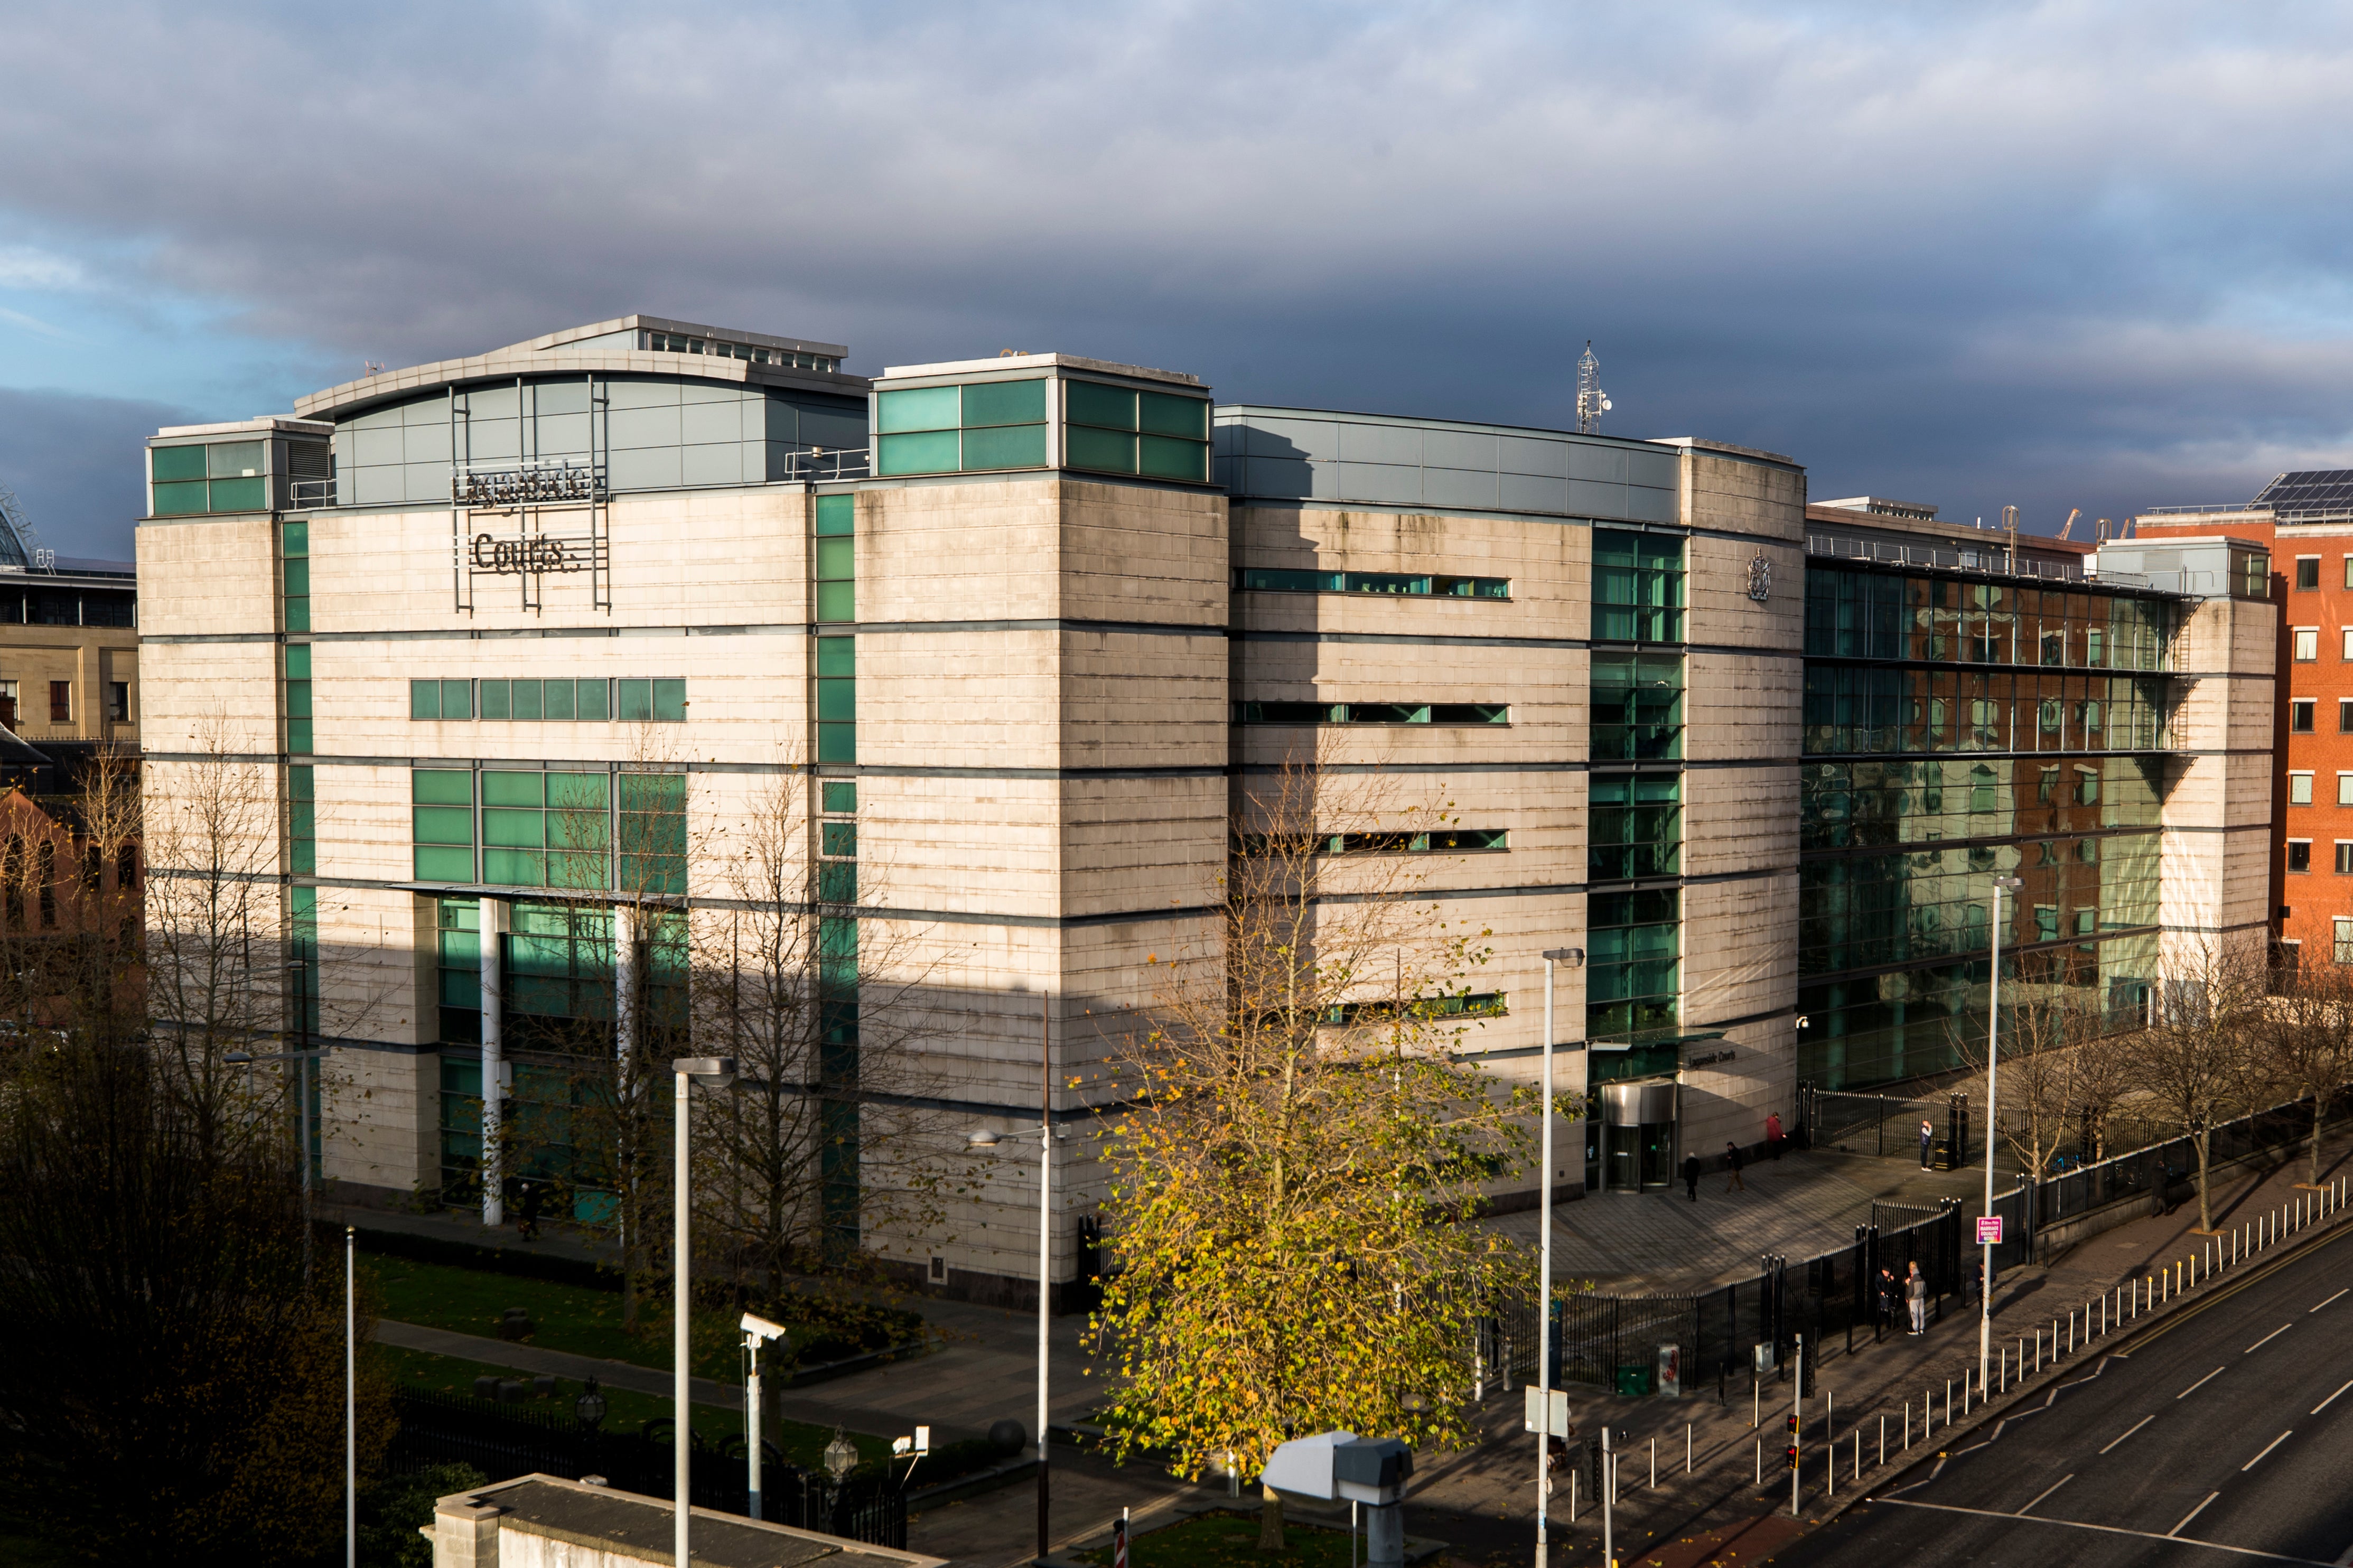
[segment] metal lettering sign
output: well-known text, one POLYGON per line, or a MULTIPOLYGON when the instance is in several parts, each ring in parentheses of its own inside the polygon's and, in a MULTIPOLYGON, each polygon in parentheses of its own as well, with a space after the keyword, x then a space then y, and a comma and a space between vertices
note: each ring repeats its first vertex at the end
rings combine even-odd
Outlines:
POLYGON ((1747 595, 1754 601, 1761 603, 1769 601, 1772 590, 1771 576, 1771 563, 1762 552, 1755 555, 1749 564, 1747 595))
POLYGON ((572 573, 594 570, 600 541, 593 535, 565 536, 533 533, 500 536, 485 532, 475 535, 470 542, 469 559, 475 572, 505 575, 548 573, 572 573))

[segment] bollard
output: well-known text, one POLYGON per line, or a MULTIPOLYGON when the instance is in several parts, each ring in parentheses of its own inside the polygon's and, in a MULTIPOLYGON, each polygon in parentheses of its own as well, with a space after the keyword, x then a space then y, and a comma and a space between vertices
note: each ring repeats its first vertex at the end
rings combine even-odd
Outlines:
POLYGON ((1883 1413, 1879 1421, 1878 1465, 1883 1467, 1886 1462, 1886 1437, 1885 1420, 1883 1413))
POLYGON ((1687 1423, 1686 1433, 1686 1475, 1692 1473, 1693 1462, 1692 1436, 1693 1428, 1691 1424, 1687 1423))
POLYGON ((1910 1430, 1910 1413, 1908 1400, 1903 1413, 1903 1451, 1908 1451, 1911 1440, 1910 1430))
POLYGON ((1759 1424, 1760 1405, 1759 1380, 1752 1378, 1752 1429, 1757 1428, 1759 1424))
POLYGON ((1952 1424, 1952 1398, 1953 1394, 1952 1381, 1948 1376, 1945 1391, 1945 1408, 1947 1427, 1952 1424))
POLYGON ((1657 1445, 1655 1435, 1650 1441, 1650 1489, 1656 1489, 1657 1484, 1657 1445))
POLYGON ((1577 1511, 1578 1484, 1578 1470, 1573 1468, 1570 1473, 1569 1510, 1568 1514, 1569 1521, 1574 1523, 1577 1511))
POLYGON ((1756 1442, 1756 1484, 1761 1487, 1761 1437, 1756 1442))

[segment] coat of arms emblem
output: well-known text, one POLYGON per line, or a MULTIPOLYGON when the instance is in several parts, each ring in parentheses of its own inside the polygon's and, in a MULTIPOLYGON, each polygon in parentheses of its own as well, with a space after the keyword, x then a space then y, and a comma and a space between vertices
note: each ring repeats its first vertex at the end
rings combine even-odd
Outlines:
POLYGON ((1754 601, 1760 603, 1767 602, 1771 595, 1771 563, 1765 554, 1760 552, 1753 557, 1748 568, 1747 595, 1754 601))

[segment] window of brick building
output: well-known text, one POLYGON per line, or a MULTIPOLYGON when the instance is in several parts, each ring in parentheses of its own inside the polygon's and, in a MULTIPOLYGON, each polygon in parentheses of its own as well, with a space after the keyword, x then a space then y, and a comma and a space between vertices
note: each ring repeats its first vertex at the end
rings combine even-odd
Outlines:
POLYGON ((2297 557, 2295 563, 2295 585, 2299 590, 2315 590, 2318 585, 2320 557, 2297 557))
POLYGON ((72 718, 71 702, 72 683, 69 680, 54 680, 49 683, 49 700, 50 721, 55 723, 69 723, 72 718))
POLYGON ((2302 699, 2291 700, 2290 727, 2292 733, 2314 733, 2316 721, 2316 699, 2302 699))

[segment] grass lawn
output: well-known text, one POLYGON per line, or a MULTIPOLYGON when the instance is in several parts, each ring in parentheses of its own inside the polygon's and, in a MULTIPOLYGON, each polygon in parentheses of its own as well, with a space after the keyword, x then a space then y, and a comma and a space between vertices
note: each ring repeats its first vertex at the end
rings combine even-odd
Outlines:
MULTIPOLYGON (((497 1365, 377 1344, 371 1349, 401 1386, 470 1394, 475 1378, 485 1374, 506 1378, 528 1378, 530 1374, 497 1365)), ((828 1427, 777 1419, 772 1409, 767 1414, 768 1436, 790 1462, 815 1468, 834 1432, 828 1427)), ((599 1384, 599 1391, 608 1402, 605 1430, 634 1433, 649 1418, 673 1415, 670 1400, 599 1384)), ((721 1406, 695 1404, 691 1410, 693 1429, 707 1441, 717 1442, 743 1433, 742 1413, 721 1406)), ((568 1413, 584 1386, 573 1379, 558 1378, 554 1400, 533 1399, 508 1408, 532 1412, 568 1413)), ((849 1434, 865 1460, 877 1461, 890 1455, 889 1439, 862 1434, 849 1434)))
MULTIPOLYGON (((1255 1510, 1246 1514, 1222 1510, 1196 1516, 1183 1522, 1133 1537, 1130 1546, 1130 1568, 1257 1568, 1269 1563, 1306 1565, 1310 1568, 1346 1568, 1350 1559, 1350 1538, 1347 1532, 1285 1521, 1285 1552, 1263 1554, 1256 1550, 1260 1526, 1255 1510)), ((1109 1548, 1085 1554, 1084 1561, 1109 1565, 1112 1554, 1109 1548)), ((1364 1548, 1360 1539, 1355 1548, 1360 1554, 1364 1548)))
MULTIPOLYGON (((494 1339, 506 1309, 521 1306, 529 1312, 535 1331, 529 1342, 536 1346, 666 1370, 671 1363, 667 1305, 650 1304, 641 1313, 638 1332, 623 1328, 620 1293, 363 1252, 360 1266, 374 1281, 384 1318, 494 1339)), ((698 1312, 693 1328, 692 1369, 697 1375, 731 1382, 743 1376, 739 1333, 733 1315, 698 1312)))

